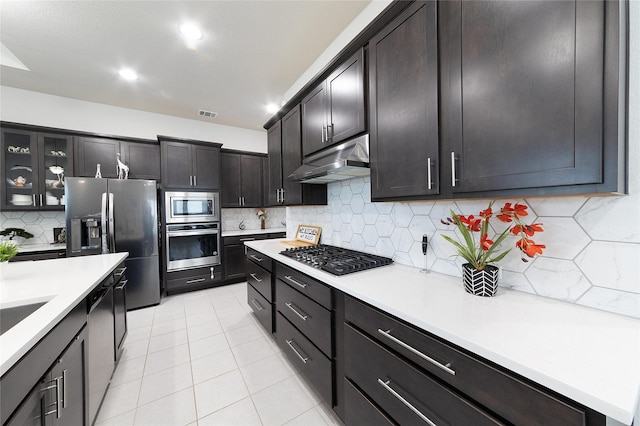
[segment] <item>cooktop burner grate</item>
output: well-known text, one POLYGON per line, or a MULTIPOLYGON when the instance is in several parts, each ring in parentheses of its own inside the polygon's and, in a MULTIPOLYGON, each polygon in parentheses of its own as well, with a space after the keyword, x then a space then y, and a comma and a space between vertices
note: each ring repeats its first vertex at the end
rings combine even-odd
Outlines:
POLYGON ((357 251, 329 245, 320 244, 314 246, 289 248, 279 253, 283 255, 338 276, 374 268, 391 264, 394 261, 390 258, 357 251))

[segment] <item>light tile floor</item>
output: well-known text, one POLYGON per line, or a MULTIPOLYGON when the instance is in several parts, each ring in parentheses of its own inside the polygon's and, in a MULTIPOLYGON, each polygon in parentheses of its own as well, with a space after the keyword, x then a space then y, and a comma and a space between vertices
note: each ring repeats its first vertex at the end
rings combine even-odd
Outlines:
POLYGON ((296 372, 271 337, 254 318, 247 303, 246 283, 232 285, 167 297, 157 306, 128 312, 128 333, 122 358, 115 372, 96 423, 102 426, 151 425, 156 426, 203 425, 299 425, 308 426, 343 425, 331 409, 296 372))

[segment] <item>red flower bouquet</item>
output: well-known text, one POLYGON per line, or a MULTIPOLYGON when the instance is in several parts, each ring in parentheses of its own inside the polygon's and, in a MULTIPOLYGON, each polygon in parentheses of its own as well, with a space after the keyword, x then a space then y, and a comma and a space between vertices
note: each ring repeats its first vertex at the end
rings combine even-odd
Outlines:
POLYGON ((495 212, 492 209, 493 201, 486 209, 480 212, 478 217, 471 215, 467 216, 459 215, 451 211, 451 217, 441 221, 445 225, 456 225, 464 240, 463 244, 445 235, 441 235, 456 247, 457 253, 476 269, 483 270, 486 266, 501 260, 512 250, 510 249, 498 253, 497 248, 510 234, 519 237, 514 246, 522 252, 522 261, 527 262, 527 258, 532 258, 542 253, 546 246, 535 242, 531 237, 537 232, 543 232, 542 224, 536 223, 529 225, 521 222, 521 218, 528 215, 527 205, 507 203, 499 210, 495 212), (513 225, 504 230, 494 241, 489 238, 489 220, 494 217, 505 223, 513 223, 513 225), (479 239, 474 235, 479 232, 479 239))

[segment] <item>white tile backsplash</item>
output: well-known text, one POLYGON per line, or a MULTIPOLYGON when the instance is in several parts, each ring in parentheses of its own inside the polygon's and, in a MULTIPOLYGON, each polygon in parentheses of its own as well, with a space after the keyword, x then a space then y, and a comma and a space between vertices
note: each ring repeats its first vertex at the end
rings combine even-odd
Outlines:
POLYGON ((22 246, 50 244, 54 242, 53 227, 65 227, 65 211, 5 211, 0 213, 0 231, 9 228, 20 228, 33 234, 34 238, 26 239, 18 237, 13 238, 22 246))
MULTIPOLYGON (((526 223, 543 223, 544 232, 535 235, 535 241, 547 245, 544 255, 524 263, 511 238, 504 242, 504 249, 515 247, 499 264, 504 272, 499 284, 504 287, 640 318, 640 209, 640 194, 591 197, 581 196, 496 200, 496 207, 506 202, 519 202, 530 206, 526 223)), ((458 257, 454 247, 442 238, 442 234, 460 239, 454 227, 442 224, 441 219, 448 217, 451 209, 462 214, 476 214, 487 206, 490 200, 460 200, 375 203, 370 201, 370 178, 357 178, 328 185, 328 206, 298 207, 286 207, 287 236, 292 239, 298 224, 318 225, 323 228, 321 242, 391 257, 398 263, 424 268, 426 263, 431 270, 461 277, 462 259, 458 257), (429 243, 427 258, 422 254, 421 241, 424 234, 428 235, 429 243)), ((491 224, 495 234, 503 231, 504 225, 495 219, 491 224)))
MULTIPOLYGON (((260 220, 256 214, 259 209, 245 208, 224 208, 222 211, 222 232, 239 230, 240 223, 244 221, 245 230, 257 230, 261 229, 260 220)), ((271 207, 266 209, 267 216, 265 225, 266 229, 273 228, 283 228, 286 218, 286 212, 284 207, 271 207)))

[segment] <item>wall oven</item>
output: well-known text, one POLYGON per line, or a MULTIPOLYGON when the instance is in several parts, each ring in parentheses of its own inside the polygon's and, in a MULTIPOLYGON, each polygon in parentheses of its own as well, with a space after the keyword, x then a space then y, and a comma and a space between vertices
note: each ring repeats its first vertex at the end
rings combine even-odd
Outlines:
POLYGON ((165 212, 167 224, 174 223, 213 222, 220 222, 220 215, 219 192, 185 192, 167 191, 165 194, 165 212))
POLYGON ((166 270, 170 272, 207 266, 214 266, 220 264, 220 246, 219 223, 208 223, 170 224, 166 226, 166 270))

